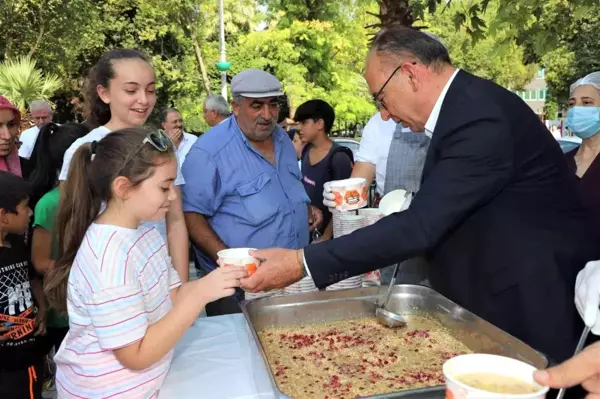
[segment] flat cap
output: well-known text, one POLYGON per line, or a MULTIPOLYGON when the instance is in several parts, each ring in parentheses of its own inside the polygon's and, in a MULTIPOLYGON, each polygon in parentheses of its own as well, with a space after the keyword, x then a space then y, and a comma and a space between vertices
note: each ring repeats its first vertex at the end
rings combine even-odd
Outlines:
POLYGON ((256 69, 247 69, 234 76, 231 82, 231 88, 232 94, 250 98, 260 98, 281 96, 283 95, 281 82, 274 76, 264 71, 256 69))

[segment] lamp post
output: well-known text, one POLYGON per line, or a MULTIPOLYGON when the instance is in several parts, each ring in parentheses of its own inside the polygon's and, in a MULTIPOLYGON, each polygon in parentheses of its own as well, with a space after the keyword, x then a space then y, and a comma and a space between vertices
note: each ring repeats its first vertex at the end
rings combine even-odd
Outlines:
POLYGON ((223 0, 219 0, 219 32, 220 54, 220 61, 216 63, 216 67, 221 73, 221 94, 227 101, 227 70, 229 70, 231 63, 226 60, 226 46, 225 42, 224 19, 224 11, 223 0))

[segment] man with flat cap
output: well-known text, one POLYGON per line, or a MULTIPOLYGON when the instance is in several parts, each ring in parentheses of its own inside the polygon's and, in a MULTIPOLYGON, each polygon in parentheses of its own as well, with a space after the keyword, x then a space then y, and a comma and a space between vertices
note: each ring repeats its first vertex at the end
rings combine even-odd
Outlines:
MULTIPOLYGON (((295 150, 287 134, 277 124, 282 86, 274 76, 261 70, 247 69, 233 77, 231 84, 233 116, 212 128, 198 139, 189 152, 183 166, 183 175, 188 179, 182 191, 184 212, 198 266, 204 273, 216 268, 217 253, 222 249, 241 247, 266 248, 274 246, 297 250, 309 244, 309 217, 313 224, 318 223, 319 215, 313 215, 309 199, 302 184, 295 150)), ((244 297, 241 291, 233 298, 226 298, 208 305, 206 309, 208 316, 239 312, 237 301, 244 297)))

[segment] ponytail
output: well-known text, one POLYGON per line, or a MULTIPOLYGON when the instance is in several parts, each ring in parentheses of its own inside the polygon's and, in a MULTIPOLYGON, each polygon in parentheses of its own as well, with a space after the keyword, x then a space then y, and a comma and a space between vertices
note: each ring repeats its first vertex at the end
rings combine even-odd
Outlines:
POLYGON ((66 305, 68 278, 70 271, 78 250, 85 236, 87 230, 99 213, 102 201, 100 197, 94 193, 89 174, 92 157, 91 145, 89 143, 81 146, 74 154, 69 170, 69 178, 64 184, 57 216, 57 233, 59 248, 59 255, 56 267, 46 275, 44 283, 44 290, 49 302, 50 306, 63 313, 67 311, 66 305))

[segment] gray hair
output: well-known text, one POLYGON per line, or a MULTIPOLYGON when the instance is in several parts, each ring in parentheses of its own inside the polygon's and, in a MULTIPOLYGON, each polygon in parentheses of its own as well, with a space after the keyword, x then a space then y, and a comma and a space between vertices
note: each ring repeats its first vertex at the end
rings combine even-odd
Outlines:
POLYGON ((421 63, 436 70, 440 69, 443 65, 451 65, 451 60, 447 50, 439 38, 431 33, 425 32, 402 26, 392 26, 394 27, 384 28, 375 35, 371 44, 370 51, 386 56, 397 57, 407 57, 416 59, 421 63))
POLYGON ((50 104, 45 100, 39 99, 41 100, 36 100, 32 101, 29 107, 29 111, 31 112, 36 111, 48 111, 49 113, 53 113, 53 110, 50 104))
POLYGON ((204 100, 204 105, 207 110, 211 110, 215 111, 220 115, 226 117, 230 115, 229 105, 223 96, 215 94, 211 94, 204 100))
POLYGON ((177 109, 173 107, 166 109, 163 114, 161 120, 162 118, 162 122, 166 122, 168 115, 172 112, 176 112, 181 114, 181 112, 177 109))

